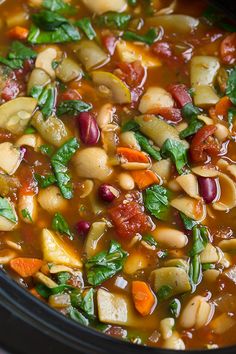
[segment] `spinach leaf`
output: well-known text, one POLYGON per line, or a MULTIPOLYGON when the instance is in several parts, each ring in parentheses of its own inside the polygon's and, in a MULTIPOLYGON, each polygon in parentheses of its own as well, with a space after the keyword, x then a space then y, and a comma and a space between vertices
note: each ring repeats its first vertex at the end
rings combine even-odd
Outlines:
POLYGON ((73 195, 70 176, 68 174, 68 170, 67 166, 66 166, 73 155, 77 150, 79 148, 79 144, 76 138, 71 138, 58 149, 51 159, 51 163, 54 171, 58 186, 59 187, 64 198, 68 199, 72 199, 73 195))
POLYGON ((165 188, 161 186, 157 185, 152 185, 154 186, 148 187, 144 193, 144 203, 145 207, 152 215, 161 220, 166 220, 168 216, 169 208, 169 199, 170 195, 169 191, 165 188))
POLYGON ((130 15, 126 13, 108 12, 104 14, 99 16, 96 20, 96 23, 98 26, 111 28, 116 29, 125 29, 128 25, 128 24, 131 19, 131 15, 130 15))
POLYGON ((32 134, 36 133, 36 129, 31 126, 27 127, 24 131, 24 134, 32 134))
POLYGON ((71 303, 73 307, 78 308, 83 311, 83 312, 89 319, 93 319, 94 317, 94 292, 93 288, 91 288, 87 291, 81 292, 80 290, 76 289, 75 290, 71 292, 70 299, 71 297, 71 303))
POLYGON ((159 301, 163 301, 169 298, 170 297, 171 297, 173 289, 171 286, 167 285, 163 285, 157 292, 157 298, 159 301))
POLYGON ((184 139, 195 134, 196 132, 204 126, 204 123, 198 119, 194 118, 192 118, 188 124, 188 127, 181 131, 179 135, 181 139, 184 139))
POLYGON ((34 174, 34 176, 40 188, 46 188, 51 185, 55 184, 57 182, 56 177, 52 174, 51 174, 44 176, 38 174, 34 174))
POLYGON ((74 289, 74 287, 65 284, 61 284, 53 288, 50 288, 43 284, 39 283, 40 284, 37 284, 35 288, 36 290, 42 297, 47 298, 52 295, 60 294, 65 292, 70 291, 74 289))
POLYGON ((87 275, 88 283, 94 286, 97 286, 101 284, 106 280, 112 277, 120 271, 122 270, 124 262, 128 254, 123 250, 118 242, 112 240, 109 247, 108 251, 103 251, 96 255, 88 259, 85 264, 87 275))
POLYGON ((72 233, 69 228, 68 224, 64 218, 61 213, 57 212, 54 216, 52 222, 52 229, 59 232, 60 233, 65 234, 69 236, 69 239, 73 240, 74 235, 72 233))
POLYGON ((133 120, 131 120, 127 121, 122 127, 121 130, 122 132, 133 131, 138 131, 140 127, 138 123, 133 120))
POLYGON ((149 154, 152 158, 158 161, 161 160, 161 156, 159 151, 152 146, 149 141, 145 136, 138 132, 137 133, 136 131, 135 136, 142 150, 149 154))
POLYGON ((72 6, 68 4, 62 0, 43 0, 42 6, 47 9, 52 11, 61 13, 69 15, 72 15, 76 13, 76 9, 72 6))
POLYGON ((24 219, 25 218, 27 219, 31 222, 33 222, 32 218, 27 208, 24 209, 23 210, 22 208, 21 213, 24 219))
POLYGON ((186 216, 184 213, 180 212, 180 216, 184 224, 185 229, 188 230, 192 230, 194 226, 198 224, 198 222, 186 216))
POLYGON ((95 38, 96 37, 96 33, 93 27, 92 26, 91 20, 87 17, 84 17, 75 23, 76 27, 77 26, 85 33, 89 40, 91 40, 95 38))
POLYGON ((65 114, 72 115, 77 115, 77 114, 82 112, 86 112, 92 109, 92 105, 84 102, 80 100, 65 100, 67 101, 62 101, 59 105, 57 109, 57 115, 60 116, 65 114))
POLYGON ((70 24, 65 23, 58 28, 54 31, 44 31, 42 30, 38 27, 34 25, 31 26, 28 37, 28 41, 33 44, 39 44, 58 43, 62 43, 67 42, 76 41, 80 40, 81 37, 79 32, 75 27, 70 24))
POLYGON ((205 271, 211 269, 215 269, 215 264, 211 263, 206 263, 202 264, 202 270, 205 271))
POLYGON ((171 314, 174 318, 178 318, 180 313, 181 308, 181 304, 179 300, 176 298, 174 298, 169 304, 169 310, 171 314))
POLYGON ((170 157, 173 162, 174 163, 179 174, 181 174, 184 172, 183 167, 188 163, 187 158, 187 148, 180 142, 176 140, 171 139, 167 139, 163 145, 161 149, 161 157, 166 158, 170 157))
POLYGON ((230 129, 232 129, 233 124, 236 117, 236 107, 231 107, 233 108, 229 108, 228 113, 228 124, 230 129))
POLYGON ((182 116, 188 121, 189 121, 194 118, 197 118, 201 113, 201 112, 198 107, 194 106, 192 103, 188 103, 184 105, 181 111, 182 116))
POLYGON ((142 240, 148 244, 148 245, 156 247, 158 246, 158 243, 157 242, 152 235, 146 235, 142 237, 142 240))
POLYGON ((190 252, 189 253, 190 256, 192 257, 199 254, 204 250, 205 246, 203 241, 201 235, 200 229, 196 226, 194 226, 193 229, 193 244, 190 252))
POLYGON ((40 86, 34 86, 29 94, 33 97, 38 100, 38 105, 42 113, 44 118, 46 119, 50 116, 51 116, 54 110, 56 98, 56 91, 55 87, 50 84, 44 87, 40 86))
POLYGON ((31 49, 27 47, 20 42, 18 41, 14 41, 11 45, 10 51, 7 57, 7 58, 0 57, 0 62, 14 70, 14 69, 18 69, 23 68, 24 62, 24 60, 30 59, 34 59, 37 55, 37 53, 31 49))
POLYGON ((144 35, 140 35, 136 33, 129 31, 125 31, 122 37, 124 40, 131 41, 136 41, 145 43, 149 45, 152 45, 158 38, 159 34, 157 30, 153 28, 150 28, 144 35))
POLYGON ((89 324, 89 320, 82 314, 77 310, 73 308, 71 308, 69 312, 69 314, 70 318, 83 325, 88 326, 89 324))
POLYGON ((4 217, 10 221, 14 223, 17 223, 17 217, 12 206, 7 198, 0 197, 0 216, 4 217))
POLYGON ((196 284, 198 284, 200 277, 202 268, 201 270, 200 256, 198 255, 196 255, 192 257, 190 261, 189 272, 189 277, 192 284, 195 287, 196 284))
POLYGON ((236 105, 236 67, 233 68, 230 73, 227 81, 226 94, 230 99, 233 104, 236 105))
POLYGON ((49 156, 51 156, 53 154, 54 150, 54 148, 50 145, 44 144, 39 147, 39 148, 42 154, 49 156))
POLYGON ((57 29, 59 27, 64 24, 68 24, 69 22, 66 18, 57 13, 47 10, 41 10, 41 11, 32 15, 32 20, 35 25, 44 30, 49 31, 53 31, 57 29))
POLYGON ((70 278, 71 278, 71 274, 68 272, 64 272, 66 271, 57 273, 57 280, 59 285, 65 285, 70 278))

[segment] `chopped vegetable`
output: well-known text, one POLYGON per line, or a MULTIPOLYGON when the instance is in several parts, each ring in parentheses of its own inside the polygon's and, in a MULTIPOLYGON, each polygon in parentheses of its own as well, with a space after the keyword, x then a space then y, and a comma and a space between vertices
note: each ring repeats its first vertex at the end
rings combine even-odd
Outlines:
POLYGON ((52 222, 52 229, 61 233, 64 234, 68 235, 70 239, 72 239, 74 238, 72 233, 69 228, 68 224, 64 218, 61 213, 57 212, 54 216, 52 222))
POLYGON ((117 154, 121 156, 121 158, 129 162, 136 162, 145 163, 149 163, 149 160, 148 156, 144 153, 130 148, 122 147, 118 147, 117 150, 117 154))
POLYGON ((187 155, 187 150, 185 146, 181 143, 178 141, 170 139, 167 139, 161 149, 161 154, 163 158, 165 158, 170 157, 173 162, 174 163, 179 174, 182 174, 184 171, 184 167, 188 164, 187 155))
POLYGON ((142 281, 132 281, 132 293, 134 304, 136 309, 142 316, 146 316, 148 315, 152 312, 155 302, 155 298, 148 284, 142 281))
POLYGON ((14 258, 14 259, 10 261, 10 267, 23 278, 32 276, 37 272, 39 271, 43 264, 43 261, 39 259, 33 258, 26 258, 21 257, 17 258, 14 258))
POLYGON ((151 45, 157 40, 159 36, 159 32, 156 29, 152 28, 151 29, 147 31, 145 35, 141 35, 130 31, 125 31, 122 37, 125 40, 130 41, 134 41, 146 43, 146 44, 151 45))
POLYGON ((169 209, 169 199, 170 195, 169 191, 165 188, 161 186, 157 185, 154 185, 154 186, 147 188, 144 194, 144 204, 146 209, 153 215, 157 218, 161 220, 166 220, 168 215, 169 209))
POLYGON ((72 6, 66 2, 62 0, 43 0, 42 6, 46 9, 47 9, 51 11, 57 12, 65 14, 73 15, 76 11, 76 9, 72 6))
POLYGON ((75 23, 75 25, 76 25, 85 33, 89 40, 93 40, 96 36, 96 33, 92 26, 91 20, 89 18, 85 17, 75 23))
POLYGON ((17 223, 17 219, 18 220, 15 212, 14 209, 11 204, 7 198, 4 198, 0 197, 0 216, 1 216, 14 223, 17 223))
POLYGON ((131 171, 131 174, 133 178, 139 189, 144 189, 154 184, 158 184, 160 181, 159 179, 153 171, 149 170, 141 170, 137 171, 131 171))
POLYGON ((0 56, 0 62, 5 65, 10 67, 12 69, 18 69, 23 68, 24 61, 28 59, 34 59, 37 55, 37 53, 20 42, 18 41, 14 41, 11 46, 10 51, 6 59, 0 56))
POLYGON ((125 29, 128 25, 128 24, 131 19, 131 15, 126 13, 108 12, 100 16, 96 19, 96 24, 102 27, 104 26, 110 28, 125 29))
POLYGON ((158 161, 162 158, 161 157, 159 150, 155 149, 150 143, 149 141, 145 136, 138 132, 137 133, 136 131, 135 136, 142 150, 149 154, 151 157, 158 161))
POLYGON ((56 91, 55 87, 50 84, 45 87, 39 86, 37 86, 33 87, 30 93, 32 97, 33 97, 38 100, 38 105, 45 119, 46 119, 53 114, 55 104, 56 96, 56 91))
POLYGON ((127 256, 127 252, 123 251, 119 243, 113 240, 112 240, 109 247, 108 251, 104 251, 88 259, 85 265, 86 267, 88 281, 90 285, 96 286, 102 284, 106 280, 110 278, 120 271, 122 270, 123 265, 124 261, 127 256))
POLYGON ((236 105, 236 68, 235 68, 230 72, 229 77, 227 82, 226 93, 226 94, 230 99, 233 104, 236 105))
POLYGON ((67 101, 62 101, 58 106, 57 111, 57 115, 60 116, 65 114, 72 115, 77 115, 77 114, 82 112, 86 112, 92 109, 92 105, 79 100, 65 100, 67 101))

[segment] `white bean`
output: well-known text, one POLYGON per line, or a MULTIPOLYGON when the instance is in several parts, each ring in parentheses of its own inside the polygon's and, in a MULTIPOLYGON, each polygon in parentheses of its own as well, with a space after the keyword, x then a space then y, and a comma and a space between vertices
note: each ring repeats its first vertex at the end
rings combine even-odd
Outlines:
POLYGON ((135 183, 131 175, 127 173, 123 172, 125 173, 120 173, 118 176, 118 182, 121 188, 125 190, 133 190, 135 186, 135 183))
POLYGON ((61 212, 65 210, 68 206, 68 200, 64 199, 60 192, 59 188, 55 186, 51 186, 49 187, 41 190, 38 195, 38 201, 41 207, 51 214, 53 214, 57 212, 61 212))
POLYGON ((182 232, 178 230, 166 227, 158 227, 153 231, 153 235, 157 242, 159 242, 164 245, 168 247, 175 248, 181 248, 185 247, 188 242, 188 239, 186 235, 182 232))
POLYGON ((184 328, 199 328, 205 326, 209 320, 209 319, 211 312, 211 308, 210 304, 207 303, 204 297, 200 296, 194 296, 187 304, 183 310, 181 314, 180 321, 180 325, 184 328))
POLYGON ((166 318, 160 321, 160 331, 163 338, 165 340, 171 337, 173 333, 173 328, 175 324, 175 322, 174 318, 166 318))
POLYGON ((113 117, 115 110, 114 106, 110 103, 106 103, 108 104, 104 104, 101 108, 96 119, 98 126, 102 129, 107 125, 113 122, 113 117))

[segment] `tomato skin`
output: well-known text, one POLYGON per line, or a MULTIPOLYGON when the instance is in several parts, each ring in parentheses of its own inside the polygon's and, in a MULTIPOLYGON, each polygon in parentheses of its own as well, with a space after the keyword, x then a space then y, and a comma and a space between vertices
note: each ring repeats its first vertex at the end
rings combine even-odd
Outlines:
POLYGON ((172 123, 178 123, 183 120, 182 119, 181 110, 177 108, 169 107, 160 107, 155 110, 155 114, 159 114, 160 115, 166 120, 171 122, 172 123))
POLYGON ((177 103, 180 108, 189 103, 192 103, 192 99, 189 93, 188 92, 187 87, 183 84, 173 84, 171 85, 170 85, 168 90, 171 94, 177 103))
POLYGON ((108 212, 111 218, 118 236, 124 239, 129 239, 133 237, 137 233, 143 233, 151 230, 151 224, 149 218, 143 211, 141 207, 137 202, 133 201, 128 201, 130 202, 120 204, 109 209, 108 212))
POLYGON ((231 65, 235 63, 236 59, 236 33, 232 33, 223 39, 220 46, 220 52, 221 58, 224 64, 226 64, 231 65))
POLYGON ((219 146, 215 140, 213 140, 212 136, 216 130, 216 127, 213 125, 206 125, 200 129, 195 135, 192 140, 192 142, 190 148, 190 155, 193 162, 202 162, 206 161, 208 153, 210 156, 218 154, 220 149, 219 146))
POLYGON ((106 48, 110 55, 113 55, 115 51, 117 42, 117 38, 115 36, 111 35, 105 35, 107 36, 102 36, 102 38, 101 38, 103 46, 106 48))
POLYGON ((157 55, 160 59, 170 59, 173 55, 172 49, 169 43, 167 42, 162 41, 158 41, 153 44, 151 48, 153 53, 157 55))
POLYGON ((132 88, 134 88, 141 85, 145 76, 145 70, 140 61, 136 61, 132 63, 121 62, 117 64, 119 68, 122 72, 122 77, 125 82, 132 88))
POLYGON ((8 79, 5 86, 2 91, 1 96, 1 98, 5 101, 9 101, 15 98, 16 98, 20 91, 18 82, 16 80, 12 79, 8 79))
POLYGON ((60 95, 60 101, 69 100, 77 100, 81 99, 81 96, 79 92, 75 89, 69 89, 67 90, 60 95))

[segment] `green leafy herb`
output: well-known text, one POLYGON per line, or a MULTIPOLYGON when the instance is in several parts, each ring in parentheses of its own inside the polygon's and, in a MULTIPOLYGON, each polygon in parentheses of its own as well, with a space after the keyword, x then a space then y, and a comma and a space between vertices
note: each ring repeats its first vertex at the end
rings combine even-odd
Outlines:
POLYGON ((52 222, 52 229, 59 232, 60 233, 68 235, 71 240, 73 240, 73 235, 69 228, 68 224, 62 215, 58 211, 54 216, 52 222))
POLYGON ((7 198, 0 197, 0 216, 2 216, 9 220, 10 221, 14 223, 17 223, 17 217, 12 206, 7 198))
POLYGON ((49 288, 43 284, 39 283, 40 284, 36 284, 35 288, 38 294, 44 298, 46 298, 47 299, 51 294, 50 288, 49 288))
POLYGON ((51 116, 54 110, 56 98, 56 91, 55 87, 50 84, 44 87, 40 86, 34 86, 31 90, 30 95, 36 99, 38 100, 38 105, 45 119, 46 119, 50 116, 51 116))
POLYGON ((230 99, 233 104, 236 105, 236 67, 233 68, 230 73, 227 81, 226 94, 230 99))
POLYGON ((77 115, 77 114, 82 112, 86 112, 92 109, 92 105, 84 102, 80 100, 65 100, 67 101, 62 101, 59 105, 57 109, 57 115, 60 116, 65 114, 72 115, 77 115))
POLYGON ((210 269, 214 269, 215 268, 215 264, 209 263, 205 263, 203 264, 202 265, 202 270, 205 271, 210 269))
POLYGON ((90 40, 94 40, 92 39, 96 38, 96 33, 92 25, 91 21, 88 17, 84 17, 75 23, 75 25, 79 27, 85 34, 88 38, 90 40))
POLYGON ((202 113, 201 112, 198 107, 194 106, 192 103, 188 103, 184 105, 181 111, 182 114, 184 118, 188 121, 189 121, 194 118, 197 118, 198 115, 202 113))
POLYGON ((195 134, 196 132, 204 126, 204 123, 198 119, 192 118, 188 124, 188 127, 181 131, 179 135, 181 139, 184 139, 195 134))
POLYGON ((83 291, 83 292, 77 289, 71 292, 70 299, 71 297, 71 303, 73 307, 78 308, 90 319, 94 319, 94 291, 91 287, 88 291, 83 291))
POLYGON ((136 41, 145 43, 149 45, 152 45, 158 38, 159 34, 157 30, 153 28, 152 28, 148 30, 145 35, 140 35, 136 33, 129 31, 125 31, 122 37, 124 40, 131 41, 136 41))
POLYGON ((64 24, 68 24, 69 22, 67 19, 59 14, 52 11, 46 10, 40 10, 42 11, 36 13, 32 15, 32 21, 33 21, 35 25, 44 30, 49 31, 53 31, 57 29, 59 27, 64 24))
POLYGON ((59 187, 64 198, 69 199, 70 199, 74 196, 73 195, 70 176, 68 174, 68 170, 67 166, 66 166, 73 155, 77 150, 79 148, 79 144, 76 138, 71 138, 57 150, 57 152, 52 156, 51 161, 52 166, 55 174, 58 186, 59 187))
POLYGON ((24 61, 28 59, 34 59, 37 55, 37 53, 20 42, 18 41, 14 41, 11 45, 10 51, 6 59, 0 56, 0 62, 14 70, 14 69, 18 69, 23 68, 24 64, 24 61))
POLYGON ((180 212, 180 216, 184 224, 185 229, 188 230, 192 230, 194 226, 198 224, 198 222, 186 216, 184 213, 180 212))
POLYGON ((152 235, 146 235, 144 236, 143 236, 142 240, 148 244, 148 245, 156 247, 158 246, 158 244, 152 235))
POLYGON ((58 28, 54 31, 44 31, 42 30, 38 27, 34 25, 31 26, 28 37, 28 41, 33 44, 39 44, 58 43, 62 43, 76 41, 80 40, 81 37, 79 31, 73 26, 71 24, 65 23, 58 28))
POLYGON ((157 253, 157 257, 160 259, 165 259, 168 255, 168 251, 166 250, 159 250, 157 253))
POLYGON ((176 298, 174 298, 169 304, 169 310, 171 314, 173 317, 178 318, 180 313, 181 308, 181 304, 179 300, 176 298))
POLYGON ((170 296, 171 298, 172 292, 173 290, 171 286, 167 285, 163 285, 157 292, 157 298, 159 301, 163 301, 169 298, 170 296))
POLYGON ((56 177, 52 174, 51 174, 44 176, 38 174, 34 174, 34 176, 40 188, 44 188, 42 189, 49 187, 51 185, 55 184, 57 181, 56 177))
POLYGON ((54 148, 50 145, 44 144, 39 147, 39 148, 42 154, 49 156, 51 156, 53 154, 54 150, 54 148))
POLYGON ((198 284, 200 277, 201 273, 201 269, 200 256, 198 255, 196 255, 191 258, 189 270, 189 276, 192 284, 194 285, 198 284))
POLYGON ((87 326, 89 325, 89 321, 84 315, 80 313, 77 309, 71 308, 69 312, 69 314, 70 318, 83 325, 87 326))
POLYGON ((96 23, 98 26, 111 28, 116 29, 125 29, 128 25, 128 24, 131 19, 131 15, 130 15, 126 13, 108 12, 104 14, 99 16, 96 20, 96 23))
POLYGON ((21 210, 21 215, 22 213, 23 218, 25 218, 29 220, 31 223, 33 221, 31 216, 27 208, 21 210))
POLYGON ((75 14, 76 10, 74 7, 68 4, 62 0, 44 0, 42 4, 43 7, 47 9, 52 11, 69 15, 71 15, 75 14))
POLYGON ((60 294, 65 292, 70 291, 74 289, 74 287, 69 285, 63 284, 61 284, 53 288, 50 288, 43 284, 37 284, 35 288, 36 288, 36 290, 42 297, 47 298, 52 295, 55 295, 60 294))
POLYGON ((131 6, 136 6, 137 4, 137 0, 128 0, 128 5, 131 6))
POLYGON ((194 226, 193 229, 193 243, 191 251, 189 253, 190 256, 192 257, 199 254, 204 250, 205 246, 203 239, 202 240, 200 229, 196 226, 194 226))
POLYGON ((236 117, 236 108, 234 107, 230 108, 229 107, 228 114, 228 123, 231 130, 233 125, 233 124, 236 117))
POLYGON ((133 120, 130 120, 128 121, 123 125, 121 129, 123 131, 121 132, 134 131, 138 131, 140 127, 138 123, 133 120))
POLYGON ((152 215, 161 220, 166 220, 168 216, 169 208, 169 199, 170 195, 169 191, 165 188, 161 186, 157 185, 152 185, 154 186, 148 187, 144 193, 144 203, 145 207, 152 215))
POLYGON ((36 130, 34 127, 30 126, 26 128, 24 132, 24 134, 33 134, 37 131, 36 130))
POLYGON ((184 172, 183 167, 188 163, 187 158, 187 149, 185 145, 179 141, 172 139, 167 139, 163 145, 161 149, 161 157, 166 158, 170 157, 173 162, 174 163, 179 174, 181 174, 184 172))
POLYGON ((161 160, 161 156, 159 151, 152 146, 149 141, 145 136, 138 132, 137 133, 136 131, 135 136, 142 150, 149 154, 152 158, 158 161, 161 160))
POLYGON ((101 284, 106 280, 110 278, 120 271, 122 270, 124 261, 127 257, 127 253, 121 248, 120 244, 113 240, 112 240, 109 247, 108 251, 103 251, 87 260, 85 265, 87 272, 87 277, 89 284, 94 285, 92 286, 97 286, 101 284))
POLYGON ((64 285, 66 284, 69 279, 70 281, 71 275, 69 272, 64 272, 66 271, 57 273, 57 280, 59 285, 64 285))

